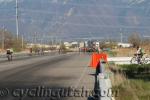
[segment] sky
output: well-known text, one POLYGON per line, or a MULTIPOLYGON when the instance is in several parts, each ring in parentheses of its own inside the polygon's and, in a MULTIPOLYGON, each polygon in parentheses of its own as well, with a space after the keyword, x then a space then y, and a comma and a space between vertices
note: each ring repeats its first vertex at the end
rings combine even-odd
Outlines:
MULTIPOLYGON (((141 3, 147 0, 123 0, 121 1, 134 4, 137 3, 141 3)), ((11 2, 15 0, 0 0, 0 3, 7 2, 11 2)), ((57 0, 49 0, 53 2, 51 3, 57 3, 59 1, 57 0)), ((64 0, 66 2, 70 0, 64 0)))
POLYGON ((15 0, 0 0, 0 3, 7 2, 11 2, 15 0))

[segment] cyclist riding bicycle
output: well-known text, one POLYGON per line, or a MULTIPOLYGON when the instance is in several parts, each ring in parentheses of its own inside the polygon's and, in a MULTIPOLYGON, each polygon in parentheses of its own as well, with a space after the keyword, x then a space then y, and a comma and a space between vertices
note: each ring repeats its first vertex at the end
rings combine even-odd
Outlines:
POLYGON ((12 60, 13 49, 7 49, 6 52, 7 57, 9 61, 12 60))
POLYGON ((143 49, 138 46, 137 49, 136 55, 139 65, 141 62, 141 58, 143 57, 144 53, 142 50, 143 49))
POLYGON ((133 57, 131 58, 130 62, 133 64, 137 63, 138 64, 146 64, 150 62, 150 57, 146 54, 142 48, 138 47, 137 46, 137 50, 133 57))

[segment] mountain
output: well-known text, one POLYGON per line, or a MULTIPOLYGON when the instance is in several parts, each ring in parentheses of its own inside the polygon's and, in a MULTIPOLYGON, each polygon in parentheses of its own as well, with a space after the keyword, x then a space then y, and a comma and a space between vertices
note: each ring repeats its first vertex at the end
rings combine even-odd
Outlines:
MULTIPOLYGON (((68 39, 69 38, 89 38, 87 37, 93 38, 97 37, 98 38, 108 38, 119 39, 121 31, 124 35, 124 39, 127 39, 128 35, 135 32, 139 33, 141 36, 146 35, 150 35, 150 27, 149 29, 150 23, 150 0, 18 0, 19 28, 19 34, 25 34, 26 38, 30 38, 34 36, 36 31, 39 38, 49 39, 51 37, 64 38, 68 39)), ((4 24, 7 29, 15 34, 16 33, 15 20, 15 8, 16 0, 0 0, 0 26, 1 28, 4 24)))

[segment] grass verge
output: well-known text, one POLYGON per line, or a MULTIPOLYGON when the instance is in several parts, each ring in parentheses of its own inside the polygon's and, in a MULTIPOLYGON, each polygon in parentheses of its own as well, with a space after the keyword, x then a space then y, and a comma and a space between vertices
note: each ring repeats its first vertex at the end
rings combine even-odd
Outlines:
POLYGON ((113 75, 115 76, 111 77, 113 88, 115 90, 119 90, 119 93, 117 97, 115 97, 115 100, 150 100, 150 72, 148 71, 150 71, 149 67, 150 69, 150 64, 148 65, 122 65, 118 66, 114 65, 115 66, 111 67, 111 71, 115 74, 113 75))

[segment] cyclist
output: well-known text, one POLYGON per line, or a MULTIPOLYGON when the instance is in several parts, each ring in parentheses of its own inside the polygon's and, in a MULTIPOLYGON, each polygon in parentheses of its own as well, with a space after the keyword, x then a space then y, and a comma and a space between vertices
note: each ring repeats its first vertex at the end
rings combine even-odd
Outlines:
POLYGON ((28 55, 32 56, 33 49, 31 48, 29 48, 30 54, 28 55))
POLYGON ((138 63, 139 64, 141 64, 141 57, 142 59, 144 52, 143 54, 142 47, 141 49, 138 45, 136 55, 138 63))
POLYGON ((7 49, 6 52, 7 57, 9 61, 12 60, 13 49, 7 49))

